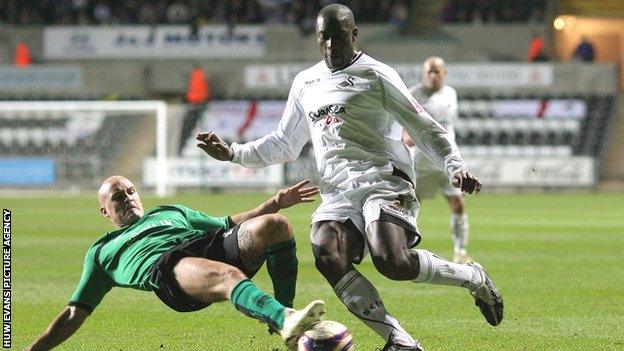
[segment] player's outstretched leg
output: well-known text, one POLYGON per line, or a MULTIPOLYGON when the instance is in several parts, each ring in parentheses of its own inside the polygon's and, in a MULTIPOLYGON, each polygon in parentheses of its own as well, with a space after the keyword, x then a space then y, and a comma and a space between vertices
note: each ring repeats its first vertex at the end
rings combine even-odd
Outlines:
POLYGON ((502 322, 504 309, 502 296, 494 284, 480 264, 474 262, 467 264, 459 264, 448 261, 426 250, 410 250, 410 254, 417 257, 419 264, 418 276, 413 281, 419 283, 426 283, 444 285, 460 286, 468 289, 484 317, 491 325, 496 326, 502 322))
POLYGON ((418 283, 423 282, 432 284, 457 286, 467 288, 478 299, 477 304, 489 323, 497 325, 502 321, 503 313, 503 304, 502 297, 490 279, 480 266, 454 263, 425 250, 407 249, 409 241, 407 239, 409 235, 402 226, 388 221, 376 221, 371 223, 366 233, 373 262, 378 271, 385 276, 394 280, 411 280, 418 283), (480 307, 485 304, 488 308, 480 307))
POLYGON ((357 271, 352 264, 353 258, 363 253, 363 239, 351 223, 343 223, 335 221, 315 222, 312 229, 313 250, 316 262, 316 266, 333 288, 338 298, 342 301, 349 311, 385 340, 390 340, 392 344, 407 347, 399 350, 415 350, 416 341, 408 334, 396 319, 389 314, 384 305, 381 298, 372 283, 357 271))
POLYGON ((319 300, 312 302, 305 308, 298 311, 284 306, 270 295, 261 290, 236 267, 220 262, 194 257, 184 257, 176 265, 173 272, 178 285, 188 298, 204 303, 213 303, 228 300, 232 302, 236 309, 248 316, 266 322, 274 330, 280 334, 291 350, 296 344, 296 338, 303 329, 320 319, 325 310, 324 302, 319 300))

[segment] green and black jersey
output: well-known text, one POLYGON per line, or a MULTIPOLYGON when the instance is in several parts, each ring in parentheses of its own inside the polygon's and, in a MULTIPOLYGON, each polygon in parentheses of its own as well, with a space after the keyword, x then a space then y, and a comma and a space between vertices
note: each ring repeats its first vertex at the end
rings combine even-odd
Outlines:
POLYGON ((149 281, 150 272, 153 266, 162 254, 182 243, 204 236, 206 232, 221 229, 229 229, 232 221, 227 217, 213 217, 180 205, 158 206, 146 213, 140 220, 133 224, 108 233, 95 242, 89 249, 85 257, 81 279, 76 289, 70 299, 69 304, 81 307, 92 312, 101 301, 106 293, 116 286, 150 291, 154 288, 149 281))

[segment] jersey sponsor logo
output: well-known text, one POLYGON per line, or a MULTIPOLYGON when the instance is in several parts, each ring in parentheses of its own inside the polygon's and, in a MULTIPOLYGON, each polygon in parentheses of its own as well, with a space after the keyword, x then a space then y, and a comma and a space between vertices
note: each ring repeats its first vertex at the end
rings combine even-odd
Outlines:
POLYGON ((324 123, 327 126, 337 123, 342 122, 342 121, 338 116, 334 115, 330 115, 325 118, 324 123))
POLYGON ((311 118, 313 122, 315 122, 327 116, 332 115, 336 117, 339 113, 340 114, 346 113, 346 109, 342 106, 336 105, 329 105, 322 107, 316 111, 312 111, 307 115, 311 118))

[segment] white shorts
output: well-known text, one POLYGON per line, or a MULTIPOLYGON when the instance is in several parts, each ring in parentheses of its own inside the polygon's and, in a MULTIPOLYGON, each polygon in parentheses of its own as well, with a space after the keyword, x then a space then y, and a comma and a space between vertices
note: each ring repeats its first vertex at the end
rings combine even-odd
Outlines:
MULTIPOLYGON (((385 180, 378 182, 367 182, 356 185, 353 190, 346 191, 335 196, 324 198, 322 203, 312 215, 312 223, 329 220, 343 222, 350 219, 363 236, 369 224, 380 219, 395 223, 415 233, 414 240, 407 244, 411 247, 417 245, 420 240, 420 236, 417 226, 417 218, 420 206, 411 183, 398 177, 393 177, 393 180, 385 180)), ((365 254, 353 260, 358 263, 365 254)))
POLYGON ((462 196, 462 193, 460 189, 453 186, 449 181, 446 175, 441 172, 426 172, 428 173, 421 172, 417 172, 416 189, 416 196, 420 199, 432 198, 435 197, 439 190, 447 197, 462 196))

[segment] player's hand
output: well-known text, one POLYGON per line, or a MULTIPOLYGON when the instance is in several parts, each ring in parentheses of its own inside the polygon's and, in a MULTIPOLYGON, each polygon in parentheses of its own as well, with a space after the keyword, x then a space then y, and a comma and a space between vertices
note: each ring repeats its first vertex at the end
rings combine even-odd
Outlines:
POLYGON ((278 205, 281 209, 287 208, 300 203, 305 202, 313 202, 316 195, 319 194, 319 190, 317 186, 309 187, 303 187, 311 181, 307 179, 302 181, 291 187, 280 190, 276 195, 275 198, 278 205))
POLYGON ((233 159, 234 153, 231 147, 217 136, 214 132, 207 132, 205 133, 198 133, 196 138, 199 142, 197 146, 213 158, 222 161, 230 161, 233 159))
POLYGON ((472 173, 468 171, 460 171, 454 175, 452 183, 455 188, 460 188, 462 192, 466 193, 471 194, 475 193, 476 194, 480 192, 482 184, 476 176, 472 173))

